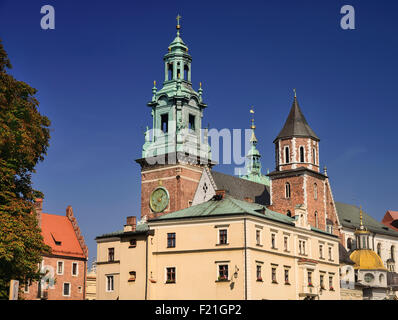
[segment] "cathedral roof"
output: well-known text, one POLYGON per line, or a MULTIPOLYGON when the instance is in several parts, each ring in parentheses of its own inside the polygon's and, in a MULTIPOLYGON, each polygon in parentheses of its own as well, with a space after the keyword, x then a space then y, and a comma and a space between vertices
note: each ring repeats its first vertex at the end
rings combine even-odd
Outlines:
POLYGON ((245 198, 250 198, 256 203, 263 205, 270 205, 270 195, 269 186, 259 183, 215 171, 212 170, 211 173, 213 178, 216 185, 216 189, 222 190, 226 190, 227 194, 239 200, 245 200, 245 198))
POLYGON ((313 130, 309 126, 300 108, 296 97, 295 97, 289 114, 284 126, 274 141, 274 142, 278 139, 284 138, 299 137, 310 137, 316 140, 320 140, 313 130))
MULTIPOLYGON (((353 205, 343 203, 339 202, 335 202, 336 209, 339 217, 339 221, 341 222, 342 226, 351 229, 355 229, 359 228, 360 224, 359 212, 359 208, 353 205)), ((378 234, 382 234, 391 236, 398 237, 398 232, 386 226, 372 217, 370 215, 363 211, 363 223, 367 228, 370 231, 378 234)))

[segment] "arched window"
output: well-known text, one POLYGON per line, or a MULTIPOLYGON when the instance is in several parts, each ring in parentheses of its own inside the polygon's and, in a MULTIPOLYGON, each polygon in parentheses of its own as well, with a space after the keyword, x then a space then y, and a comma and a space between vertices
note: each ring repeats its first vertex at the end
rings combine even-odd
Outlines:
POLYGON ((183 79, 187 81, 191 80, 189 79, 188 78, 188 73, 189 69, 188 65, 184 65, 184 77, 183 79))
POLYGON ((395 260, 395 247, 393 244, 391 247, 391 258, 394 262, 395 260))
POLYGON ((167 71, 168 69, 168 78, 166 79, 171 80, 173 79, 173 65, 174 64, 170 63, 168 65, 167 71))
POLYGON ((382 274, 380 274, 379 279, 380 283, 382 284, 384 280, 384 275, 382 274))
POLYGON ((302 164, 305 160, 304 151, 304 147, 302 146, 300 146, 300 162, 302 162, 302 164))
POLYGON ((314 216, 315 214, 315 227, 318 228, 318 214, 316 210, 314 216))
POLYGON ((316 151, 314 147, 312 150, 313 163, 316 164, 316 151))
POLYGON ((285 185, 285 196, 288 200, 290 198, 291 194, 290 183, 287 182, 285 185))
POLYGON ((348 250, 351 250, 353 246, 352 240, 353 239, 349 238, 347 240, 347 246, 348 250))
POLYGON ((317 185, 318 184, 314 183, 314 199, 317 200, 317 185))
POLYGON ((377 246, 377 253, 381 258, 381 243, 378 243, 377 246))
POLYGON ((287 145, 285 148, 285 163, 289 163, 290 161, 290 155, 289 148, 287 145))
POLYGON ((289 209, 287 212, 287 216, 290 217, 291 217, 291 211, 289 209))

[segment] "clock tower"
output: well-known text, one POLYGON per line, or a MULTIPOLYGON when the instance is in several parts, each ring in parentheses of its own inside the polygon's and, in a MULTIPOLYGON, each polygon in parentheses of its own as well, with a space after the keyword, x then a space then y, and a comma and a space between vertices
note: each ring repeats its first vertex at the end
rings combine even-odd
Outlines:
POLYGON ((164 79, 162 88, 158 91, 155 81, 152 90, 152 99, 147 105, 151 108, 152 122, 152 129, 147 128, 145 135, 145 141, 142 151, 142 158, 135 160, 141 165, 141 218, 151 218, 179 210, 190 206, 204 167, 213 165, 210 160, 211 156, 207 136, 207 129, 202 130, 202 123, 203 111, 207 106, 202 99, 203 90, 200 83, 198 91, 193 90, 191 79, 191 68, 192 58, 188 52, 188 48, 180 36, 180 16, 177 16, 177 35, 168 48, 168 52, 164 57, 164 79))

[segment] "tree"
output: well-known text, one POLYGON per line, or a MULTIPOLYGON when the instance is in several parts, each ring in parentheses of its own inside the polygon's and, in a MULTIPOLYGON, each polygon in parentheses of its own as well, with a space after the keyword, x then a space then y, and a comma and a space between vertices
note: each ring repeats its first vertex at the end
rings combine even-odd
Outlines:
POLYGON ((8 298, 9 280, 15 279, 23 283, 26 279, 36 280, 40 278, 38 265, 41 261, 43 254, 50 254, 50 247, 44 244, 34 207, 34 199, 38 197, 43 198, 42 192, 32 189, 31 174, 35 172, 35 167, 38 162, 44 160, 44 155, 46 155, 50 137, 49 130, 50 122, 48 118, 40 114, 37 109, 39 102, 34 96, 37 90, 24 83, 13 78, 7 71, 12 68, 9 58, 0 39, 0 299, 8 298))

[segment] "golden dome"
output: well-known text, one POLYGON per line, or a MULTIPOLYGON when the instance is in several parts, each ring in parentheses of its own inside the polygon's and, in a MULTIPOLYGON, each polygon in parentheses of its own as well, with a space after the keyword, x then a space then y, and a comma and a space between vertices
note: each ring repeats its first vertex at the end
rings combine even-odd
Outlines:
POLYGON ((379 255, 372 250, 366 249, 362 249, 358 250, 355 250, 355 251, 351 253, 350 258, 355 264, 354 268, 356 269, 367 270, 386 270, 382 261, 379 255))

